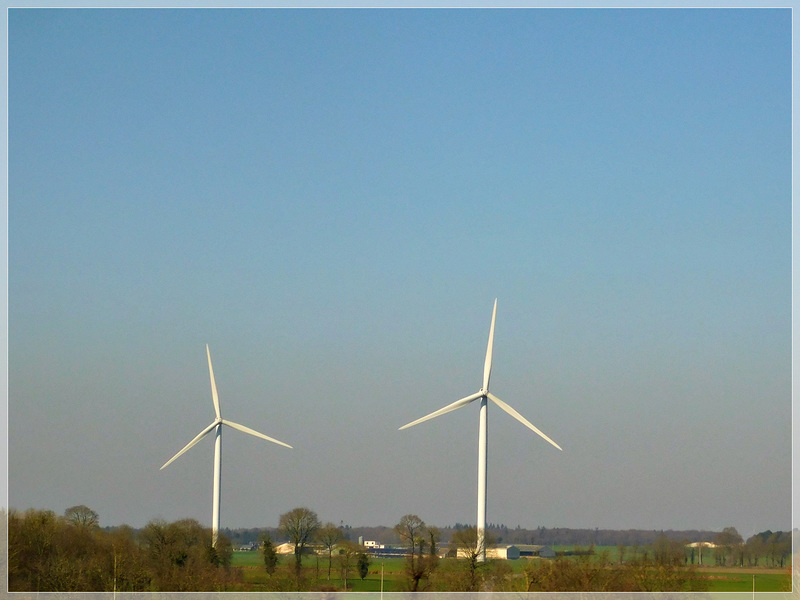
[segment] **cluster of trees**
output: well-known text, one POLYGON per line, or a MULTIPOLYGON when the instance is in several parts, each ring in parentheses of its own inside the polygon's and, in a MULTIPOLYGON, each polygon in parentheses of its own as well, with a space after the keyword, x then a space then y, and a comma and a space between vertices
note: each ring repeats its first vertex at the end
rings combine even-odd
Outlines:
MULTIPOLYGON (((231 567, 232 545, 223 533, 213 546, 211 531, 190 518, 170 523, 155 519, 138 531, 126 526, 101 529, 98 514, 83 505, 71 507, 62 515, 40 510, 8 513, 8 590, 13 591, 222 591, 249 590, 241 569, 231 567)), ((705 581, 697 574, 695 563, 699 561, 699 549, 688 549, 685 540, 661 533, 650 544, 617 544, 616 551, 596 553, 594 545, 579 547, 552 560, 527 561, 522 575, 513 576, 508 560, 479 561, 483 548, 478 547, 477 528, 468 526, 440 529, 426 524, 419 516, 405 514, 391 530, 392 539, 404 547, 403 587, 410 591, 703 591, 705 581), (460 560, 441 559, 443 549, 460 560)), ((350 539, 354 529, 321 522, 314 510, 297 508, 281 515, 277 529, 259 531, 264 579, 256 589, 282 591, 332 591, 368 574, 371 560, 364 548, 350 539), (276 541, 288 540, 295 552, 286 561, 279 561, 276 541), (340 582, 332 582, 333 571, 337 568, 340 582)), ((714 550, 705 549, 703 564, 784 567, 791 553, 790 533, 765 531, 744 541, 732 526, 713 536, 714 550)), ((502 540, 496 532, 507 534, 501 527, 486 531, 485 546, 489 548, 502 540)))
POLYGON ((596 555, 589 552, 580 554, 577 558, 567 558, 560 556, 550 561, 531 561, 524 570, 527 591, 551 592, 555 591, 636 592, 679 591, 707 591, 707 583, 697 572, 694 566, 685 564, 683 548, 679 543, 660 537, 653 545, 652 552, 637 556, 621 564, 615 563, 607 551, 596 555))
MULTIPOLYGON (((498 543, 507 544, 531 544, 573 546, 587 547, 593 544, 597 546, 651 546, 658 538, 663 536, 676 541, 684 540, 713 542, 718 532, 707 530, 643 530, 639 529, 619 530, 592 528, 554 528, 540 527, 531 529, 518 526, 511 528, 503 524, 489 523, 487 529, 498 543)), ((393 526, 351 526, 342 522, 338 526, 346 539, 357 539, 361 537, 387 544, 398 544, 399 540, 393 526)), ((277 528, 244 528, 242 529, 223 529, 223 533, 237 546, 256 542, 265 531, 274 538, 279 534, 277 528)), ((469 528, 469 524, 456 523, 455 525, 439 527, 442 544, 448 544, 451 536, 458 530, 469 528)))
MULTIPOLYGON (((504 524, 489 523, 487 528, 493 535, 497 543, 510 544, 559 545, 587 547, 591 545, 600 546, 644 546, 653 544, 658 538, 663 537, 677 541, 685 539, 696 541, 713 541, 716 532, 705 530, 648 530, 634 529, 622 530, 591 528, 549 528, 542 526, 532 529, 524 528, 518 525, 514 528, 510 528, 504 524)), ((456 523, 454 526, 441 529, 446 540, 450 531, 469 528, 469 524, 456 523)))
MULTIPOLYGON (((675 541, 719 543, 720 532, 705 530, 649 530, 633 529, 629 530, 553 528, 540 527, 529 529, 518 526, 510 528, 503 524, 488 524, 487 529, 498 544, 531 544, 587 547, 591 545, 600 546, 650 547, 661 537, 675 541)), ((360 537, 386 544, 399 544, 400 540, 393 526, 351 526, 340 522, 338 526, 345 539, 356 540, 360 537)), ((766 546, 760 550, 755 543, 752 547, 757 552, 763 566, 765 558, 771 566, 780 566, 778 547, 788 541, 790 536, 789 532, 775 532, 768 531, 756 534, 766 546), (769 552, 776 557, 773 565, 769 552)), ((282 534, 275 528, 222 529, 236 547, 258 541, 265 532, 275 539, 282 534)), ((468 524, 455 523, 455 525, 439 527, 440 545, 448 545, 452 536, 459 530, 472 527, 468 524)), ((712 553, 704 554, 704 565, 707 555, 712 562, 712 553)), ((751 544, 752 537, 746 541, 751 544)))
MULTIPOLYGON (((579 547, 552 560, 529 560, 523 571, 526 591, 685 591, 701 591, 706 589, 706 581, 697 573, 696 567, 686 564, 684 543, 661 536, 650 546, 637 547, 626 560, 626 546, 619 545, 616 563, 607 551, 597 554, 592 544, 584 550, 579 547)), ((412 591, 520 591, 521 580, 512 576, 512 568, 507 560, 480 560, 483 551, 497 544, 497 538, 491 530, 486 532, 481 546, 476 527, 458 527, 450 537, 447 556, 459 556, 460 560, 439 560, 437 546, 440 541, 440 532, 437 528, 429 527, 416 515, 405 515, 394 528, 408 549, 405 572, 407 588, 412 591)))
POLYGON ((327 556, 327 581, 330 582, 334 561, 340 570, 340 578, 344 583, 345 589, 352 572, 356 569, 362 581, 368 573, 371 562, 370 558, 362 546, 346 539, 342 527, 338 527, 330 522, 322 524, 314 511, 304 507, 299 507, 281 515, 277 534, 288 541, 293 547, 294 555, 292 574, 280 573, 278 569, 278 557, 274 543, 269 533, 263 533, 260 538, 265 570, 271 577, 266 586, 273 590, 308 590, 314 588, 320 591, 330 591, 334 589, 329 585, 320 584, 319 561, 319 554, 315 552, 316 562, 315 577, 316 583, 304 574, 302 562, 307 550, 312 544, 322 548, 327 556))
POLYGON ((230 542, 221 535, 215 548, 211 544, 211 530, 190 519, 169 523, 155 519, 138 532, 125 525, 101 530, 97 513, 83 505, 69 508, 63 516, 44 510, 29 510, 23 513, 11 510, 8 515, 8 591, 165 591, 226 590, 235 579, 236 572, 229 568, 232 552, 230 542))
MULTIPOLYGON (((506 561, 479 562, 480 551, 477 547, 477 531, 475 527, 459 530, 451 534, 448 547, 451 553, 466 556, 467 560, 449 561, 440 559, 441 533, 439 529, 428 525, 417 515, 409 514, 403 516, 393 529, 393 539, 406 549, 403 567, 404 588, 409 591, 450 591, 511 590, 511 568, 506 561)), ((346 587, 350 571, 356 570, 361 579, 367 575, 371 560, 363 547, 347 539, 348 530, 332 523, 321 524, 314 512, 306 508, 298 508, 281 516, 277 534, 294 546, 293 568, 281 570, 278 566, 274 543, 269 534, 263 534, 261 547, 265 568, 271 579, 263 587, 272 590, 333 590, 320 582, 319 566, 314 583, 314 569, 303 568, 303 560, 310 557, 304 550, 312 543, 319 549, 314 558, 318 561, 320 554, 327 560, 327 581, 331 580, 331 572, 334 565, 340 569, 340 577, 346 587)), ((490 533, 485 539, 488 547, 494 541, 490 533)))
POLYGON ((761 564, 765 564, 772 567, 783 568, 791 553, 791 535, 787 532, 773 532, 768 530, 749 537, 745 543, 742 537, 734 527, 728 527, 714 536, 714 561, 717 566, 755 566, 761 564))

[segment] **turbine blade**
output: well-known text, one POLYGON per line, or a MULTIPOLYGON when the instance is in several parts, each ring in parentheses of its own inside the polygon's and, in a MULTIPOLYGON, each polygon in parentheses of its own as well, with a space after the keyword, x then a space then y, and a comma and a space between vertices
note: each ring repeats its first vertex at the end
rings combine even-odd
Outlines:
POLYGON ((461 399, 430 414, 405 425, 398 429, 401 430, 409 428, 415 425, 459 408, 468 404, 484 395, 482 391, 476 393, 461 399))
POLYGON ((225 419, 221 419, 221 423, 232 427, 243 432, 266 440, 274 443, 288 448, 292 448, 292 446, 263 434, 254 430, 244 426, 225 419))
POLYGON ((497 299, 495 299, 491 323, 484 368, 483 385, 482 389, 488 392, 491 372, 493 347, 496 312, 497 304, 497 299))
POLYGON ((195 445, 204 437, 210 432, 211 432, 218 423, 219 422, 215 420, 206 428, 202 431, 181 450, 162 466, 159 470, 162 470, 195 445))
POLYGON ((562 448, 537 428, 528 421, 514 409, 510 406, 491 393, 487 393, 487 397, 503 410, 523 424, 527 427, 532 430, 561 451, 562 448))
POLYGON ((219 403, 218 396, 213 370, 208 343, 206 346, 207 350, 208 362, 212 394, 212 398, 214 406, 216 416, 218 419, 221 418, 220 408, 219 403))

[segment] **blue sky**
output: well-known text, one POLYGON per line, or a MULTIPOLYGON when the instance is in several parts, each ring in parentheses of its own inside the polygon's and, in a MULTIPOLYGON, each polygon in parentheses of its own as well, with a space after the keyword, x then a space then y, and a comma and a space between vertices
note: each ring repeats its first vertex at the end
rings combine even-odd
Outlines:
POLYGON ((290 451, 230 431, 224 440, 223 526, 274 526, 282 512, 303 504, 336 523, 392 525, 408 512, 440 525, 474 521, 478 410, 472 406, 400 433, 396 428, 479 388, 493 299, 499 297, 492 390, 565 448, 559 453, 499 410, 489 414, 489 521, 510 525, 668 529, 737 527, 744 535, 791 525, 791 13, 787 10, 12 10, 9 15, 9 505, 15 508, 90 505, 106 524, 192 517, 209 522, 212 442, 203 443, 162 472, 158 468, 213 419, 203 346, 210 344, 224 416, 294 445, 290 451))

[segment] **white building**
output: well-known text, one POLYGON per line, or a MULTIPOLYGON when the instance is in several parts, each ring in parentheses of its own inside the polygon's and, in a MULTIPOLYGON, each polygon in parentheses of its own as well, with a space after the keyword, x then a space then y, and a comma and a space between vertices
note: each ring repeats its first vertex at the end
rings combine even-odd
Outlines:
MULTIPOLYGON (((533 557, 552 558, 557 556, 551 547, 542 545, 499 545, 492 547, 486 549, 486 558, 514 560, 524 557, 529 558, 533 557)), ((467 558, 468 554, 463 549, 458 549, 456 553, 456 558, 467 558)))
POLYGON ((500 545, 492 547, 486 549, 486 557, 492 559, 508 559, 512 560, 520 558, 520 549, 514 545, 500 545))

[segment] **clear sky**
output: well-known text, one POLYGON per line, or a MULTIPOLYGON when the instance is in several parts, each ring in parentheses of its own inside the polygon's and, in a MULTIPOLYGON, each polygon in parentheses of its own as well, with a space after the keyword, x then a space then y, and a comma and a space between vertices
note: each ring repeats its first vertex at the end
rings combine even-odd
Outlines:
POLYGON ((478 408, 475 404, 400 433, 398 427, 479 389, 493 300, 498 298, 492 390, 562 446, 562 453, 490 405, 488 521, 512 526, 672 529, 736 527, 743 535, 791 527, 791 12, 779 10, 11 10, 8 22, 9 507, 54 509, 86 503, 109 525, 191 517, 210 525, 213 442, 208 438, 163 471, 158 468, 214 419, 204 352, 209 343, 224 416, 295 446, 291 451, 228 429, 224 434, 222 526, 275 526, 281 513, 305 504, 326 520, 354 525, 392 525, 408 512, 436 525, 475 522, 478 408))

